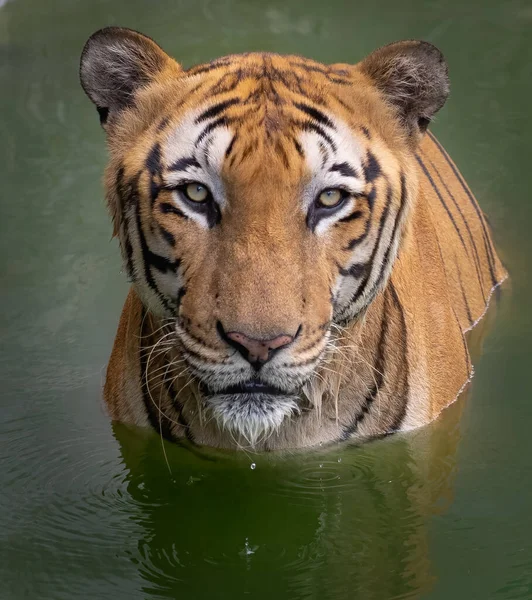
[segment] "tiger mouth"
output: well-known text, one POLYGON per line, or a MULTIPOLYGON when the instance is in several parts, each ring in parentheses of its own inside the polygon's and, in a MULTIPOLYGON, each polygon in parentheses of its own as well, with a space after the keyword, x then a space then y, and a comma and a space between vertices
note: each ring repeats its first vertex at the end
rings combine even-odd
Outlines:
POLYGON ((207 388, 206 391, 208 396, 217 395, 226 395, 249 394, 278 395, 286 395, 286 392, 272 385, 255 380, 250 380, 245 382, 214 391, 207 388))

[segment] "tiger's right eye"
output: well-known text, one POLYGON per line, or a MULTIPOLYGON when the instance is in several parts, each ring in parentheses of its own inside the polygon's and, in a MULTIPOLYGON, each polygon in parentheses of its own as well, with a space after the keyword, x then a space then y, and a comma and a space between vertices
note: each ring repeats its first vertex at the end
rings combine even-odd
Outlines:
POLYGON ((329 188, 322 191, 318 198, 318 204, 326 208, 335 208, 347 197, 347 193, 343 190, 338 188, 329 188))
POLYGON ((193 202, 200 203, 204 202, 210 197, 210 193, 207 187, 199 183, 194 182, 186 185, 183 190, 183 192, 189 200, 193 202))

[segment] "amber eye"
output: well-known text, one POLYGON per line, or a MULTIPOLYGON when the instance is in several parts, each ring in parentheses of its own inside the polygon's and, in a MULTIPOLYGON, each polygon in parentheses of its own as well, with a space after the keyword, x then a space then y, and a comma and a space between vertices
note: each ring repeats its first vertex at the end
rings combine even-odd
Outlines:
POLYGON ((327 208, 331 208, 335 207, 340 204, 345 197, 346 197, 346 193, 342 190, 337 188, 330 188, 321 192, 318 198, 318 203, 323 206, 327 208))
POLYGON ((200 203, 204 202, 208 199, 210 195, 209 191, 207 187, 199 183, 194 182, 186 185, 183 189, 184 193, 189 200, 193 202, 200 203))

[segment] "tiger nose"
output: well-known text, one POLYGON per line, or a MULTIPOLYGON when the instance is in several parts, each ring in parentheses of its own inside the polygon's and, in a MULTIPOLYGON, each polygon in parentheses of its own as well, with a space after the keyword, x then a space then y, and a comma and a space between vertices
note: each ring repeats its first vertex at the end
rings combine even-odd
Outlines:
POLYGON ((284 334, 279 335, 271 339, 263 340, 252 338, 243 333, 235 331, 226 332, 220 322, 218 328, 220 335, 228 344, 232 346, 249 362, 258 367, 270 360, 275 352, 288 345, 294 341, 295 336, 284 334))

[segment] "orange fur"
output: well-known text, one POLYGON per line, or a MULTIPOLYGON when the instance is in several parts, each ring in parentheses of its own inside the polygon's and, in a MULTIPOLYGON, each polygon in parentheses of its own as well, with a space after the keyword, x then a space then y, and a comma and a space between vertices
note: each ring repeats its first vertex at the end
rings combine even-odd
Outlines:
POLYGON ((157 73, 135 91, 134 102, 121 107, 106 122, 110 154, 105 181, 110 210, 127 260, 134 263, 132 276, 136 281, 125 304, 107 374, 104 396, 112 419, 143 425, 149 422, 171 439, 187 436, 198 443, 228 448, 245 442, 217 424, 203 402, 203 391, 174 338, 174 319, 189 338, 189 350, 225 366, 227 346, 217 331, 217 323, 257 339, 270 339, 281 332, 295 337, 301 330, 292 354, 302 360, 330 336, 313 375, 301 387, 301 411, 253 445, 259 449, 299 447, 353 437, 366 438, 417 427, 432 420, 457 397, 473 373, 464 335, 483 315, 494 288, 506 277, 493 245, 484 217, 462 178, 435 138, 409 120, 398 118, 399 110, 372 78, 382 65, 381 54, 357 65, 322 65, 299 57, 258 54, 232 56, 185 71, 164 54, 160 54, 157 73), (297 140, 309 122, 297 106, 303 102, 346 126, 367 166, 372 155, 379 166, 378 175, 364 186, 354 219, 328 227, 326 234, 316 234, 300 212, 299 198, 313 178, 297 140), (172 190, 165 188, 165 149, 180 145, 175 133, 188 114, 224 103, 224 125, 234 137, 220 172, 226 202, 217 226, 201 227, 164 207, 172 204, 172 190), (383 252, 381 276, 367 293, 366 303, 355 316, 334 317, 334 297, 339 272, 348 272, 351 240, 376 237, 379 222, 390 240, 388 253, 383 252), (145 252, 160 255, 163 247, 158 230, 175 243, 165 264, 178 264, 184 280, 176 314, 171 318, 151 309, 152 298, 137 281, 153 272, 139 274, 138 240, 131 240, 126 231, 135 217, 130 205, 134 202, 145 239, 160 240, 145 252))

